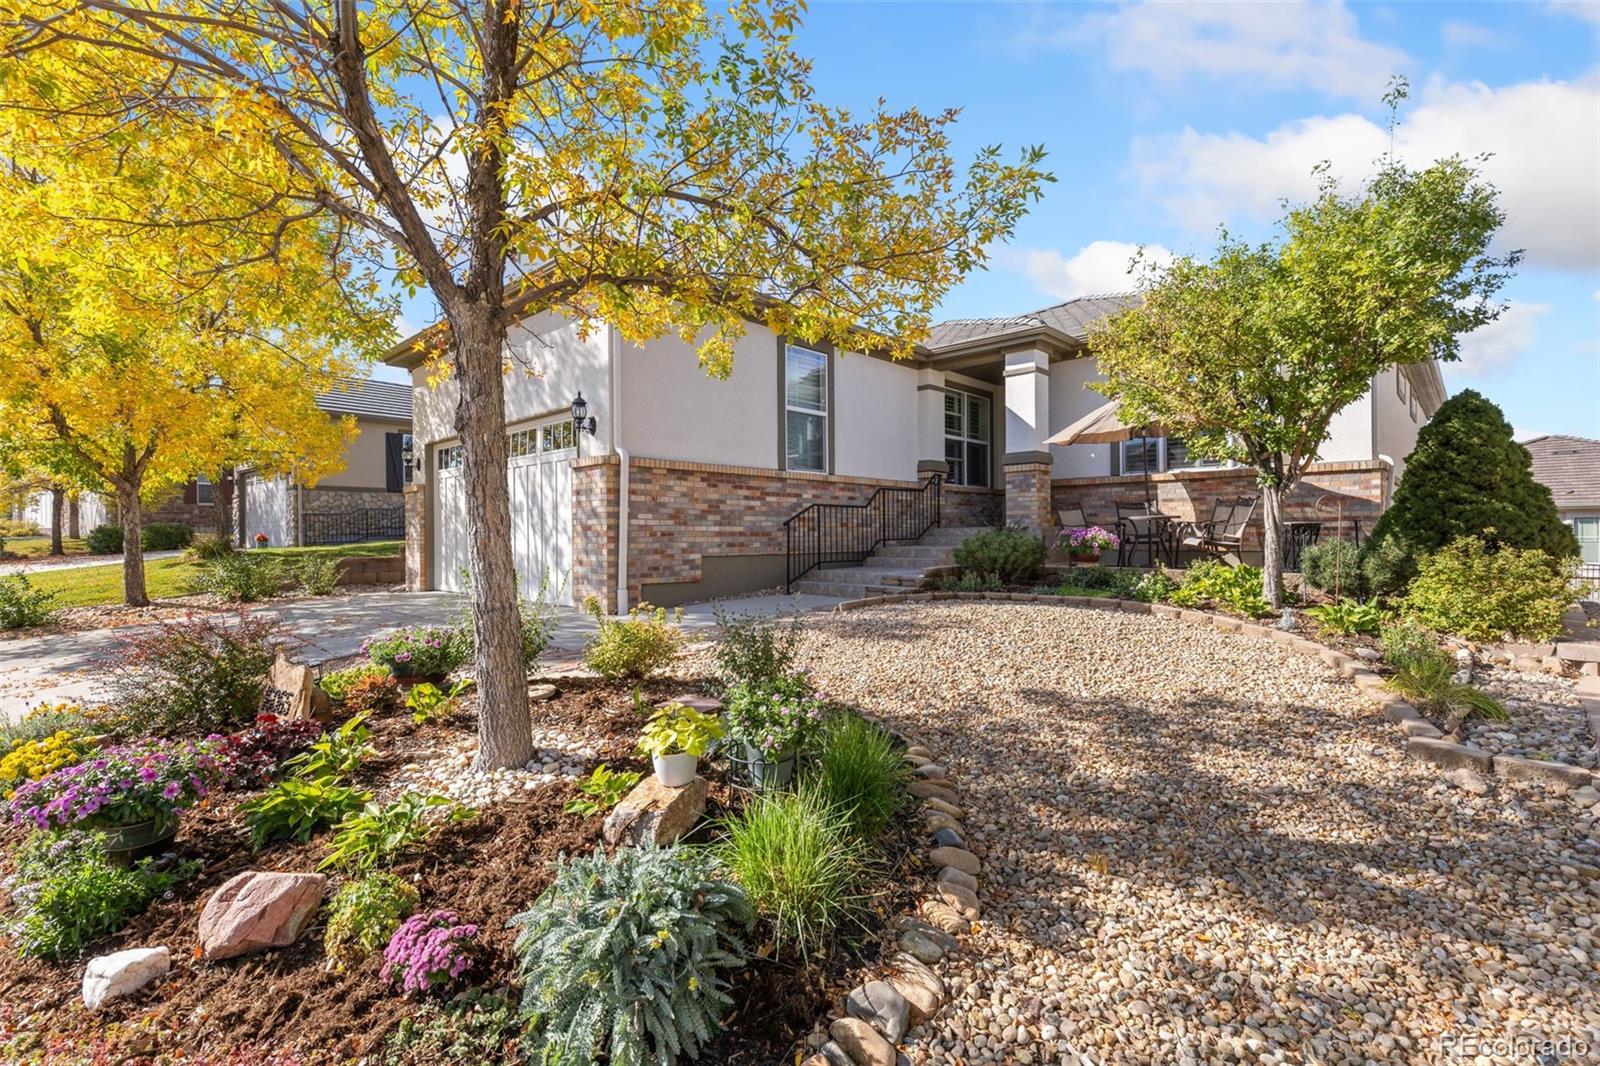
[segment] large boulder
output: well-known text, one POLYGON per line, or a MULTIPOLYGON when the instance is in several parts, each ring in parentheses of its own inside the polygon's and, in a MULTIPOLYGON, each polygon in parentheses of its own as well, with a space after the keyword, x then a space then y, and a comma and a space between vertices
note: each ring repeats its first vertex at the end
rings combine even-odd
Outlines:
POLYGON ((208 900, 201 914, 198 932, 202 958, 213 961, 291 945, 300 937, 316 913, 326 888, 326 879, 322 874, 245 871, 225 882, 208 900))
POLYGON ((134 948, 96 957, 90 960, 85 971, 82 984, 82 997, 87 1008, 94 1010, 113 999, 133 993, 149 983, 166 975, 170 968, 170 953, 164 945, 150 948, 134 948))
POLYGON ((703 778, 697 777, 681 788, 664 787, 653 774, 646 777, 608 814, 603 826, 603 839, 610 845, 622 844, 637 847, 652 844, 666 846, 688 832, 698 821, 705 809, 709 786, 703 778))

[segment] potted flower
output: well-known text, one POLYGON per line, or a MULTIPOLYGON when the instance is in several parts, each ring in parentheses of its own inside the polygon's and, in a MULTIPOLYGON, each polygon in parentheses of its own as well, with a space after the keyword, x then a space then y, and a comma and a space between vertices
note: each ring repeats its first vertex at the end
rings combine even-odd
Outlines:
POLYGON ((1120 542, 1116 534, 1099 526, 1064 528, 1058 536, 1057 548, 1067 551, 1073 562, 1096 563, 1105 552, 1117 548, 1120 542))
POLYGON ((718 716, 674 702, 659 709, 650 718, 641 735, 638 747, 641 754, 651 757, 656 778, 664 787, 679 788, 688 785, 697 776, 698 760, 724 732, 718 716))
POLYGON ((447 626, 410 626, 362 643, 361 650, 376 665, 386 667, 401 686, 408 686, 424 681, 437 684, 467 660, 468 639, 462 630, 447 626))
POLYGON ((270 538, 266 532, 259 532, 254 535, 254 542, 257 548, 265 548, 269 543, 270 538))
POLYGON ((743 748, 743 758, 734 755, 733 762, 743 765, 750 783, 758 790, 785 786, 793 779, 797 754, 824 713, 825 701, 812 687, 804 672, 794 672, 766 684, 743 683, 732 686, 725 695, 727 731, 743 748))
POLYGON ((146 740, 104 749, 97 756, 18 787, 5 807, 13 824, 41 829, 72 827, 105 831, 108 853, 126 863, 167 849, 177 830, 179 815, 227 780, 227 769, 213 742, 146 740))

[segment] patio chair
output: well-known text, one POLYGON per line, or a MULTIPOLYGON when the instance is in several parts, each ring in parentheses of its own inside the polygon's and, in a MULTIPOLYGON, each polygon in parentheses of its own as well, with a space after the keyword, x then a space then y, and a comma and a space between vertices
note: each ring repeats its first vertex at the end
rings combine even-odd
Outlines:
POLYGON ((1132 557, 1134 548, 1141 539, 1138 525, 1126 520, 1132 516, 1140 516, 1150 514, 1152 510, 1150 503, 1144 500, 1118 500, 1114 504, 1117 516, 1116 533, 1119 540, 1117 566, 1127 566, 1132 557))
POLYGON ((1058 526, 1063 529, 1085 528, 1091 524, 1087 519, 1085 510, 1079 505, 1072 505, 1057 511, 1058 526))
POLYGON ((1178 546, 1180 554, 1183 550, 1196 551, 1207 551, 1206 544, 1207 539, 1226 526, 1236 504, 1235 499, 1219 498, 1213 501, 1212 509, 1208 519, 1184 523, 1179 535, 1178 546))
POLYGON ((1198 539, 1197 549, 1221 557, 1232 555, 1237 563, 1243 541, 1259 501, 1257 496, 1240 496, 1235 501, 1227 518, 1198 539))

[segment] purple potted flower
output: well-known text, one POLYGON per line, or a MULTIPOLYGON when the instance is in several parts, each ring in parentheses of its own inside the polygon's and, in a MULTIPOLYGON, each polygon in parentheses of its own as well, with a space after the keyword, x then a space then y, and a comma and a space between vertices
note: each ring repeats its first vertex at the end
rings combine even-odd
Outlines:
POLYGON ((219 737, 202 741, 145 740, 103 749, 97 756, 18 787, 5 806, 6 817, 15 825, 38 829, 100 829, 106 833, 108 853, 125 862, 166 850, 176 833, 180 814, 226 783, 230 772, 218 749, 219 737))
POLYGON ((427 680, 436 684, 464 663, 470 654, 470 636, 461 629, 447 626, 409 626, 363 643, 362 650, 374 664, 388 668, 397 681, 404 686, 427 680))
POLYGON ((742 765, 751 784, 758 790, 783 787, 792 782, 798 753, 822 719, 826 704, 821 695, 814 691, 805 672, 797 671, 768 684, 739 684, 730 687, 724 697, 727 735, 744 747, 743 759, 735 755, 732 761, 742 765))
POLYGON ((1117 548, 1121 542, 1116 534, 1099 526, 1063 528, 1058 536, 1056 547, 1067 552, 1074 562, 1097 562, 1105 552, 1117 548))

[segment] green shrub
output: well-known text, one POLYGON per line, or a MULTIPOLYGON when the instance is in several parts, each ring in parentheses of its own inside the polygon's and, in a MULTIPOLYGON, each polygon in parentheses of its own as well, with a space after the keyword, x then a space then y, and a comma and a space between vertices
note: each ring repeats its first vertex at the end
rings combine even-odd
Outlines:
POLYGON ((401 921, 415 912, 420 904, 420 896, 416 888, 392 873, 372 872, 358 880, 345 883, 336 893, 330 903, 324 942, 325 953, 336 971, 340 971, 385 947, 401 921))
POLYGON ((1305 613, 1317 621, 1322 628, 1330 632, 1343 635, 1359 634, 1364 635, 1377 635, 1380 629, 1381 614, 1376 604, 1359 602, 1345 597, 1336 603, 1308 608, 1305 613))
POLYGON ((177 523, 165 523, 157 522, 142 526, 140 539, 142 549, 146 551, 164 551, 188 548, 194 540, 194 530, 189 526, 177 523))
POLYGON ((112 669, 110 685, 115 713, 123 731, 131 735, 145 733, 173 737, 229 733, 253 723, 259 709, 264 681, 278 646, 288 638, 276 620, 240 613, 235 621, 209 616, 193 616, 180 622, 159 623, 153 630, 124 639, 112 669))
POLYGON ((1561 520, 1549 489, 1532 477, 1530 453, 1514 441, 1512 428, 1498 407, 1473 390, 1465 390, 1447 399, 1420 431, 1390 505, 1372 530, 1371 542, 1376 546, 1394 538, 1404 549, 1397 557, 1391 585, 1373 591, 1395 593, 1406 586, 1424 557, 1465 536, 1484 536, 1493 546, 1538 549, 1560 559, 1579 554, 1573 531, 1561 520))
POLYGON ((971 573, 994 578, 1006 585, 1030 581, 1042 568, 1047 556, 1047 551, 1043 540, 1025 530, 1017 528, 997 528, 984 531, 968 538, 955 550, 955 562, 964 574, 971 573))
POLYGON ((253 602, 273 597, 282 592, 287 582, 283 566, 278 558, 246 552, 235 552, 216 556, 200 564, 191 580, 191 587, 194 592, 211 594, 233 602, 253 602))
POLYGON ((1560 561, 1537 549, 1491 548, 1481 537, 1464 537, 1423 559, 1401 607, 1406 615, 1432 630, 1478 641, 1492 641, 1510 637, 1537 641, 1550 639, 1562 633, 1564 612, 1575 600, 1572 584, 1574 560, 1560 561))
POLYGON ((118 930, 156 898, 200 868, 193 860, 164 868, 147 859, 131 867, 117 866, 106 857, 104 834, 70 833, 59 835, 35 832, 18 850, 11 898, 18 912, 8 929, 23 956, 60 960, 79 955, 90 943, 118 930))
POLYGON ((1437 654, 1440 649, 1435 638, 1422 627, 1413 621, 1398 619, 1382 628, 1380 640, 1381 653, 1385 661, 1391 665, 1407 660, 1437 654))
POLYGON ((1453 731, 1466 719, 1476 717, 1488 720, 1503 721, 1509 718, 1505 708, 1490 695, 1469 684, 1455 680, 1456 661, 1419 630, 1412 630, 1385 640, 1383 646, 1385 661, 1394 670, 1387 683, 1396 691, 1445 723, 1447 732, 1453 731))
POLYGON ((1166 600, 1182 583, 1158 561, 1154 569, 1140 572, 1127 570, 1115 572, 1117 579, 1115 590, 1120 597, 1147 602, 1160 602, 1166 600))
POLYGON ((318 871, 335 867, 363 871, 388 862, 405 852, 421 848, 438 830, 444 821, 461 821, 474 817, 477 812, 472 808, 456 805, 446 797, 406 793, 392 803, 385 805, 369 802, 359 810, 348 813, 337 824, 331 851, 318 865, 318 871), (446 809, 442 818, 429 818, 429 812, 441 808, 446 809))
POLYGON ((90 554, 120 554, 123 549, 123 529, 119 525, 103 524, 92 529, 86 538, 86 548, 90 554))
POLYGON ((376 1059, 377 1063, 425 1066, 440 1063, 487 1063, 507 1061, 507 1046, 519 1028, 517 1002, 505 995, 473 988, 466 990, 443 1002, 424 1001, 399 1023, 386 1040, 383 1054, 376 1059))
POLYGON ((859 840, 876 840, 906 804, 905 784, 909 776, 900 744, 883 729, 850 712, 840 712, 826 718, 813 765, 808 771, 808 782, 821 800, 844 818, 848 827, 859 840))
MULTIPOLYGON (((641 604, 630 611, 626 619, 606 618, 597 599, 590 597, 585 603, 585 610, 596 619, 598 630, 585 644, 582 655, 586 665, 607 680, 645 679, 665 668, 679 655, 683 639, 680 629, 669 621, 666 610, 641 604)), ((675 619, 681 621, 681 609, 675 619)))
POLYGON ((228 538, 214 534, 197 535, 185 555, 188 560, 197 562, 213 560, 220 557, 235 554, 235 548, 228 538))
POLYGON ((943 577, 938 580, 937 587, 942 591, 973 592, 1002 592, 1005 586, 996 575, 983 575, 976 572, 968 572, 956 577, 943 577))
POLYGON ((843 813, 832 808, 815 787, 789 792, 766 792, 754 795, 725 823, 726 838, 715 847, 715 853, 764 918, 772 923, 774 944, 779 952, 793 951, 803 960, 825 951, 838 924, 861 903, 856 889, 864 851, 862 842, 852 833, 843 813))
POLYGON ((23 520, 0 519, 0 539, 31 537, 36 537, 43 534, 38 524, 23 520))
POLYGON ((51 591, 35 589, 26 574, 19 574, 0 576, 0 629, 16 629, 33 627, 48 624, 54 616, 57 594, 51 591))
POLYGON ((1367 592, 1361 562, 1361 551, 1353 542, 1341 539, 1332 539, 1306 547, 1301 554, 1300 571, 1303 582, 1307 587, 1340 596, 1363 597, 1367 592))
POLYGON ((1359 558, 1361 585, 1366 594, 1374 596, 1393 596, 1402 593, 1415 572, 1415 553, 1401 536, 1396 535, 1380 540, 1369 540, 1360 548, 1359 558))
POLYGON ((558 864, 554 881, 529 909, 510 921, 520 930, 515 947, 523 992, 521 1014, 528 1028, 520 1048, 527 1061, 588 1066, 604 1055, 613 1066, 671 1065, 696 1058, 720 1031, 721 1017, 732 1004, 722 972, 744 965, 743 934, 753 925, 749 900, 738 887, 722 880, 715 864, 702 850, 642 848, 571 859, 558 864))
POLYGON ((335 702, 344 702, 358 682, 371 678, 387 679, 392 676, 387 667, 370 663, 364 663, 348 668, 326 672, 318 681, 319 687, 335 702))
POLYGON ((1273 613, 1272 606, 1263 598, 1263 578, 1261 569, 1253 566, 1231 567, 1217 560, 1204 560, 1190 566, 1181 585, 1170 594, 1169 601, 1175 605, 1189 608, 1212 607, 1228 610, 1251 617, 1265 617, 1273 613))
POLYGON ((303 556, 292 569, 292 576, 300 591, 309 596, 325 596, 334 592, 341 578, 340 557, 327 553, 314 553, 303 556))
POLYGON ((578 814, 587 817, 607 813, 637 785, 644 775, 635 771, 612 771, 605 762, 595 767, 590 776, 578 785, 581 796, 568 800, 564 807, 566 813, 578 814))
POLYGON ((773 615, 729 615, 720 606, 714 608, 714 616, 721 635, 712 655, 717 676, 727 685, 744 684, 768 685, 794 671, 801 630, 798 616, 786 622, 773 615))
POLYGON ((305 843, 318 829, 334 824, 372 799, 370 794, 337 784, 333 778, 326 777, 311 779, 292 777, 273 783, 260 796, 241 805, 240 809, 250 833, 250 845, 257 850, 271 842, 287 839, 305 843))
POLYGON ((416 683, 405 693, 404 706, 412 712, 413 721, 418 724, 437 718, 446 718, 455 713, 461 696, 473 687, 474 682, 470 677, 456 680, 446 691, 429 682, 416 683))
POLYGON ((77 705, 64 703, 42 703, 30 710, 22 719, 12 722, 0 722, 0 752, 5 751, 18 742, 27 742, 44 740, 64 731, 76 734, 89 735, 106 732, 104 723, 77 705))

